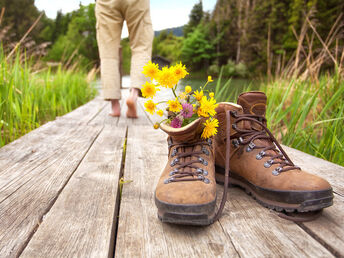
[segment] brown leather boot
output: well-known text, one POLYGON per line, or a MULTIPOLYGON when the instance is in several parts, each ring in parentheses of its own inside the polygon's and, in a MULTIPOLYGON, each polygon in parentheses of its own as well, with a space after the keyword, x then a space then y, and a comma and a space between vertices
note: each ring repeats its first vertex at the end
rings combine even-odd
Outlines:
POLYGON ((222 200, 219 211, 215 214, 216 196, 216 188, 214 159, 214 148, 212 139, 205 140, 201 138, 204 120, 198 119, 188 125, 181 128, 173 128, 167 125, 161 124, 161 129, 169 135, 168 139, 169 157, 168 162, 161 176, 156 188, 155 195, 155 202, 158 208, 158 217, 164 222, 179 224, 198 225, 208 225, 215 221, 219 216, 225 203, 225 194, 222 200))
POLYGON ((265 109, 266 111, 266 95, 262 92, 248 92, 240 95, 238 99, 238 103, 243 108, 233 112, 231 105, 226 103, 219 103, 217 110, 217 118, 219 121, 219 131, 215 138, 216 174, 216 181, 223 182, 223 174, 226 158, 224 154, 227 151, 224 143, 226 137, 225 133, 230 125, 230 150, 230 184, 237 185, 243 188, 255 198, 260 203, 266 207, 279 211, 292 212, 305 212, 318 210, 333 205, 333 195, 331 186, 327 181, 317 176, 308 173, 295 166, 266 126, 265 109), (225 114, 230 109, 230 120, 227 126, 225 114))

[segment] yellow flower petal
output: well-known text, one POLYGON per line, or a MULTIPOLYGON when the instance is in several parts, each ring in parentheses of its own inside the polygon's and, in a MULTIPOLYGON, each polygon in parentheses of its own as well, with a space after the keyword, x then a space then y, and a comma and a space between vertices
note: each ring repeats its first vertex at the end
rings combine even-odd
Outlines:
POLYGON ((214 98, 210 98, 209 101, 206 96, 203 96, 200 102, 200 107, 199 107, 197 112, 198 116, 207 117, 211 116, 215 116, 216 114, 215 108, 219 105, 217 103, 216 105, 216 100, 214 98))
POLYGON ((143 68, 142 74, 143 73, 146 77, 150 77, 152 79, 156 79, 158 75, 159 71, 159 69, 158 64, 152 63, 150 60, 143 68))
POLYGON ((217 128, 219 125, 219 123, 217 119, 207 119, 205 123, 204 124, 205 128, 203 130, 201 137, 205 139, 206 139, 216 134, 217 132, 217 128))
POLYGON ((213 98, 214 97, 214 93, 212 92, 210 92, 209 95, 210 98, 213 98))
POLYGON ((174 66, 172 68, 173 71, 175 76, 178 80, 183 78, 188 74, 189 74, 186 70, 185 64, 184 66, 181 62, 178 64, 177 64, 174 66))
POLYGON ((148 100, 148 101, 144 103, 145 108, 146 108, 145 110, 151 114, 153 115, 156 108, 156 105, 158 105, 151 100, 148 100))
POLYGON ((188 93, 190 93, 192 90, 191 86, 187 85, 185 88, 185 92, 188 93))
POLYGON ((202 89, 199 93, 197 89, 194 93, 194 95, 193 95, 196 99, 196 100, 200 101, 202 99, 203 95, 203 91, 202 89))
POLYGON ((167 102, 169 109, 169 111, 174 112, 178 112, 182 110, 182 106, 178 100, 177 98, 174 100, 170 100, 167 102))
POLYGON ((212 76, 208 76, 208 82, 213 82, 212 76))
POLYGON ((177 84, 179 80, 175 75, 173 69, 173 67, 169 68, 167 67, 163 67, 161 71, 160 70, 156 79, 160 85, 164 86, 165 87, 172 88, 177 84))
POLYGON ((159 110, 156 112, 159 116, 163 116, 163 110, 159 110))
POLYGON ((146 82, 143 86, 141 90, 142 94, 143 97, 148 98, 152 98, 156 95, 156 91, 160 91, 159 90, 153 83, 146 82))

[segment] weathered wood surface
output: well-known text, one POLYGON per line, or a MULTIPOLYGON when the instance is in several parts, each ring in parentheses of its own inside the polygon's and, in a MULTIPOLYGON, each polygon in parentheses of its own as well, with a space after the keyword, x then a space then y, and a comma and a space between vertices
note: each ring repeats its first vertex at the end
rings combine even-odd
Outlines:
MULTIPOLYGON (((202 257, 323 257, 344 256, 344 180, 343 176, 344 168, 293 149, 286 147, 286 151, 296 163, 306 170, 324 177, 332 184, 335 192, 335 203, 332 207, 325 209, 321 217, 314 222, 296 223, 281 219, 273 212, 261 206, 239 188, 229 188, 228 198, 223 215, 219 221, 208 227, 189 227, 165 224, 158 220, 154 203, 154 192, 156 184, 167 159, 166 135, 159 130, 154 130, 151 125, 161 117, 147 117, 141 99, 138 106, 139 119, 129 119, 125 118, 126 108, 124 101, 128 94, 128 90, 123 90, 121 118, 109 117, 110 105, 98 98, 66 115, 46 124, 4 147, 0 149, 0 257, 104 257, 202 257), (119 196, 119 182, 123 172, 124 181, 131 181, 124 184, 121 200, 119 196), (127 149, 123 153, 123 145, 127 149)), ((222 187, 218 186, 218 202, 222 194, 222 187)))
POLYGON ((112 254, 114 242, 114 234, 116 219, 116 201, 121 166, 122 152, 125 136, 125 128, 105 126, 105 127, 97 138, 80 165, 74 173, 70 180, 52 208, 46 216, 35 234, 22 254, 23 257, 36 257, 39 249, 39 256, 44 257, 84 257, 88 256, 99 257, 106 257, 112 254))

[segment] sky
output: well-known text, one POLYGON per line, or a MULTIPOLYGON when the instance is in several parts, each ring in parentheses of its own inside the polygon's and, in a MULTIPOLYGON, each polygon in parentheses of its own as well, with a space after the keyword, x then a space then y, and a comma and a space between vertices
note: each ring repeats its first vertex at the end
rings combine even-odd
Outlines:
MULTIPOLYGON (((200 0, 150 0, 151 10, 151 16, 153 25, 153 29, 156 31, 168 28, 181 26, 187 23, 189 19, 189 15, 192 8, 200 0)), ((49 18, 55 18, 58 10, 62 10, 63 14, 70 12, 79 8, 79 3, 86 5, 96 2, 93 0, 58 0, 54 1, 50 0, 35 0, 36 7, 40 10, 44 10, 46 14, 49 18)), ((216 0, 202 0, 203 6, 203 11, 212 11, 216 3, 216 0)), ((122 31, 122 38, 128 36, 126 25, 125 25, 122 31)))

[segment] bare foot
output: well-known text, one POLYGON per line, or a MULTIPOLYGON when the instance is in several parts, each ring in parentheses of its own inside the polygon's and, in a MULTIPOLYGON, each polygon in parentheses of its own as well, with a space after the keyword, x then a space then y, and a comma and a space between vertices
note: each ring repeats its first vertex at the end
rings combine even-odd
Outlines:
POLYGON ((130 95, 126 101, 128 108, 126 115, 129 118, 138 118, 137 113, 136 103, 139 91, 138 89, 134 88, 132 88, 130 94, 130 95))
POLYGON ((111 113, 110 111, 109 116, 115 117, 119 117, 120 115, 120 107, 119 100, 117 99, 113 99, 109 101, 111 101, 111 113))

